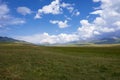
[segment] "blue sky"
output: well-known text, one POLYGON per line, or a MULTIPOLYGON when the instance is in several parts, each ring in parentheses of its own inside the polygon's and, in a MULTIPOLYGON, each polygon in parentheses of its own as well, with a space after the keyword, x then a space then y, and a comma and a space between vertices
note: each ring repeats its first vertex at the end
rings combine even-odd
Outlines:
POLYGON ((108 37, 113 38, 119 38, 120 26, 120 0, 116 0, 115 2, 112 2, 112 0, 0 0, 0 36, 5 36, 12 37, 18 39, 23 40, 34 43, 52 43, 50 44, 59 43, 64 43, 74 41, 86 41, 96 39, 104 38, 108 37))

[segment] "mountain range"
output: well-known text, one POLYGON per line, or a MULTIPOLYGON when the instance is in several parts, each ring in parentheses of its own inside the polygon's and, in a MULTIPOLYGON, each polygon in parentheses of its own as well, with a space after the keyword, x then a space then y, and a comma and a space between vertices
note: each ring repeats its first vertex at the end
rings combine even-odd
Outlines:
MULTIPOLYGON (((70 44, 84 44, 82 45, 87 44, 92 44, 90 43, 95 44, 119 44, 120 42, 120 38, 101 38, 103 39, 96 40, 89 42, 85 42, 83 43, 79 41, 75 41, 67 43, 66 43, 63 45, 67 44, 65 45, 70 44)), ((12 43, 18 42, 27 43, 27 42, 19 40, 13 39, 14 38, 4 37, 0 37, 0 42, 14 42, 12 43)))
POLYGON ((0 43, 28 43, 28 42, 23 41, 12 38, 6 37, 1 37, 0 35, 0 43))
POLYGON ((95 44, 120 44, 120 38, 102 38, 100 39, 88 41, 83 41, 85 40, 81 41, 75 41, 67 43, 66 45, 69 44, 84 45, 95 44))
POLYGON ((0 42, 19 42, 19 40, 13 39, 14 38, 4 37, 0 37, 0 42))

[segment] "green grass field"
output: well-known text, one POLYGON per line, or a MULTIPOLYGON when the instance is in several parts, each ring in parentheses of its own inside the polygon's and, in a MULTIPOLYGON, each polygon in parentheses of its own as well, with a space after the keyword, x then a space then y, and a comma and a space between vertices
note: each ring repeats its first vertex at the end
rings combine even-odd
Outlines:
POLYGON ((119 45, 115 46, 107 47, 109 46, 97 47, 93 46, 89 47, 86 46, 82 47, 54 47, 36 46, 32 45, 16 44, 7 44, 3 43, 5 44, 0 44, 0 80, 120 80, 120 47, 119 45))

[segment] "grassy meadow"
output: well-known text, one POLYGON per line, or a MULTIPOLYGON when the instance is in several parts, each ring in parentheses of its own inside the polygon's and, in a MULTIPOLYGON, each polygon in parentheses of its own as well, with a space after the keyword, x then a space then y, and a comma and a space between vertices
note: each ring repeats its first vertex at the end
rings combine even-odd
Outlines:
POLYGON ((14 44, 0 43, 0 80, 120 80, 120 45, 112 46, 103 46, 97 47, 99 46, 95 46, 87 47, 89 46, 77 47, 59 47, 53 47, 29 45, 21 44, 14 44))

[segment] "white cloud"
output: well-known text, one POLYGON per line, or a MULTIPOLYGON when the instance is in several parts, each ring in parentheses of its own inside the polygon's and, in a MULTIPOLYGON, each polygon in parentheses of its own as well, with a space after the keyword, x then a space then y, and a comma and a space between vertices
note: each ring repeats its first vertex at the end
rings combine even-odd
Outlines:
POLYGON ((49 35, 48 33, 45 33, 41 34, 36 34, 31 36, 17 37, 22 40, 23 40, 34 43, 40 44, 44 44, 49 43, 49 44, 62 43, 71 42, 72 41, 79 40, 78 36, 74 34, 66 34, 62 33, 57 35, 49 35), (33 39, 33 37, 34 37, 34 38, 33 39))
POLYGON ((119 7, 120 3, 120 0, 117 0, 113 2, 112 0, 93 0, 94 2, 98 2, 100 1, 101 3, 101 7, 100 5, 99 10, 94 11, 89 14, 98 15, 100 16, 98 17, 97 17, 93 20, 94 21, 90 23, 86 20, 82 20, 80 21, 81 25, 78 29, 78 31, 82 39, 83 38, 88 39, 94 37, 94 38, 98 36, 98 35, 102 37, 103 37, 107 34, 108 36, 108 34, 112 34, 116 32, 120 31, 119 23, 120 19, 120 5, 119 7))
POLYGON ((68 9, 70 13, 73 12, 74 9, 73 4, 65 3, 63 2, 60 6, 67 9, 67 11, 68 9))
POLYGON ((99 2, 101 0, 93 0, 93 2, 99 2))
POLYGON ((0 4, 0 27, 2 27, 10 25, 16 25, 25 23, 25 20, 24 20, 20 18, 16 18, 10 15, 9 14, 10 10, 6 4, 0 4))
POLYGON ((94 26, 87 21, 89 20, 81 20, 80 22, 82 26, 78 28, 78 32, 80 36, 81 39, 85 40, 92 37, 94 33, 95 30, 96 32, 95 27, 96 26, 94 26))
POLYGON ((54 20, 50 20, 50 23, 55 24, 56 24, 60 27, 58 28, 65 28, 69 26, 67 23, 69 22, 67 20, 63 21, 54 20))
POLYGON ((73 20, 71 18, 65 15, 63 16, 68 20, 73 20))
POLYGON ((97 26, 101 26, 104 25, 102 26, 106 25, 106 21, 102 18, 101 17, 97 17, 94 21, 93 23, 97 26))
POLYGON ((80 12, 76 12, 75 16, 76 14, 76 16, 80 15, 80 12))
POLYGON ((96 11, 89 13, 91 14, 102 14, 102 10, 98 10, 96 11))
MULTIPOLYGON (((62 14, 63 13, 63 9, 67 9, 69 12, 73 12, 74 9, 73 4, 66 3, 62 2, 64 3, 61 3, 61 0, 55 0, 53 1, 48 5, 43 6, 41 9, 39 9, 35 17, 35 19, 40 18, 41 18, 41 15, 44 14, 54 14, 52 15, 62 14)), ((78 15, 79 15, 78 11, 77 14, 78 15)))
MULTIPOLYGON (((92 15, 97 15, 99 16, 94 19, 94 20, 89 22, 88 20, 81 20, 80 22, 81 26, 79 27, 75 33, 71 34, 66 34, 62 33, 57 35, 49 35, 48 33, 38 34, 30 36, 25 36, 21 37, 21 39, 27 41, 37 43, 51 43, 49 44, 58 43, 62 43, 74 41, 80 40, 79 41, 85 40, 83 41, 88 41, 92 39, 103 38, 110 37, 108 38, 118 37, 116 38, 120 37, 120 9, 120 0, 114 0, 116 1, 108 0, 93 0, 94 2, 98 2, 100 1, 101 3, 100 8, 90 13, 92 15)), ((60 22, 58 21, 49 21, 54 24, 58 24, 60 22)))
POLYGON ((117 21, 113 24, 116 26, 120 27, 120 21, 117 21))
POLYGON ((7 5, 5 4, 0 4, 0 17, 3 15, 7 14, 10 10, 9 9, 7 5))
POLYGON ((77 9, 73 11, 72 16, 79 16, 80 14, 80 13, 77 9))
POLYGON ((26 22, 24 19, 19 18, 15 18, 9 15, 5 15, 1 17, 0 18, 0 23, 1 27, 7 26, 10 25, 15 25, 27 23, 26 22))
POLYGON ((25 7, 18 7, 17 10, 17 12, 23 15, 31 14, 32 12, 29 8, 25 7))
POLYGON ((87 21, 89 20, 81 20, 80 23, 82 26, 89 26, 91 24, 87 21))
POLYGON ((26 23, 26 21, 22 19, 18 18, 13 18, 11 17, 12 20, 8 23, 11 25, 15 25, 22 24, 26 23))
POLYGON ((71 4, 67 3, 64 3, 64 2, 60 5, 64 8, 69 7, 71 7, 71 4))
POLYGON ((51 2, 51 4, 44 6, 43 7, 43 8, 38 10, 38 12, 35 17, 36 18, 41 18, 41 16, 43 13, 46 14, 60 14, 61 12, 60 5, 60 1, 58 0, 54 0, 56 1, 51 2))
POLYGON ((104 27, 100 30, 103 32, 114 32, 116 30, 114 28, 110 28, 104 27))

